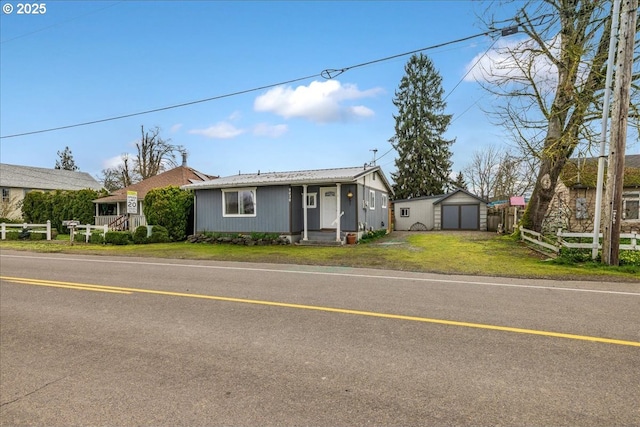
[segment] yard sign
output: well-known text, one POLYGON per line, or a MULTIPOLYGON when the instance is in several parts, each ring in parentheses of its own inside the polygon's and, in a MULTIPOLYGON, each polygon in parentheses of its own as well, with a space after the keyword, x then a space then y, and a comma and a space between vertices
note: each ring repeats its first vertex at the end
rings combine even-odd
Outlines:
POLYGON ((137 214, 138 207, 137 204, 137 192, 135 191, 127 191, 127 213, 130 214, 137 214))

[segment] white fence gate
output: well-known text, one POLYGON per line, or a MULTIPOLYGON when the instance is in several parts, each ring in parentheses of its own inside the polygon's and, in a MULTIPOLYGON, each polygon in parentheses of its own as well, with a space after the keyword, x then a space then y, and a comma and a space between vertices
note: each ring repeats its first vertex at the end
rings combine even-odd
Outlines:
MULTIPOLYGON (((593 233, 578 233, 566 232, 558 228, 555 241, 549 238, 544 236, 540 233, 520 227, 520 234, 521 240, 530 242, 553 252, 559 253, 562 247, 570 248, 589 249, 593 249, 593 233), (565 238, 574 239, 591 239, 587 242, 573 242, 565 240, 565 238)), ((620 250, 640 251, 640 246, 638 243, 640 239, 640 234, 636 232, 630 233, 621 233, 620 236, 621 239, 629 240, 629 243, 620 244, 620 250)), ((602 248, 601 242, 598 242, 598 249, 602 248)), ((598 236, 602 239, 602 233, 598 236)))

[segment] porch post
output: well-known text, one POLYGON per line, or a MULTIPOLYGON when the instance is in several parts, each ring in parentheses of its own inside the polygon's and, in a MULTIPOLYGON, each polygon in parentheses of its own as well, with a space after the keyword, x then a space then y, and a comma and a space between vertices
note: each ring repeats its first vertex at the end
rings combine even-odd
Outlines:
POLYGON ((303 183, 303 241, 307 241, 308 239, 308 226, 307 197, 307 185, 303 183))
POLYGON ((336 203, 337 209, 336 213, 337 217, 336 222, 336 241, 341 241, 340 235, 341 227, 341 185, 340 183, 336 183, 337 191, 337 198, 336 203))

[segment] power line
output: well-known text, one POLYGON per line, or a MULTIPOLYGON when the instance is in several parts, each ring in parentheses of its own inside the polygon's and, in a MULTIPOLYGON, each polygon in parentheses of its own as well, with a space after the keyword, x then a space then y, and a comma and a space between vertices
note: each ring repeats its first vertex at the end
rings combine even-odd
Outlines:
POLYGON ((51 128, 1 136, 0 139, 5 139, 50 132, 102 123, 173 109, 189 106, 253 92, 271 88, 317 77, 321 77, 327 79, 332 79, 350 70, 394 59, 401 57, 458 43, 493 34, 501 31, 501 29, 492 29, 488 31, 422 48, 385 57, 361 63, 338 69, 326 69, 319 73, 253 88, 243 90, 193 101, 152 109, 107 118, 51 128))
POLYGON ((0 41, 0 45, 1 44, 7 43, 21 38, 26 37, 39 32, 76 20, 95 13, 99 12, 117 5, 118 4, 123 2, 125 0, 122 0, 104 7, 73 17, 63 21, 59 22, 37 29, 33 31, 16 36, 9 39, 4 40, 0 41))
POLYGON ((447 99, 464 80, 476 66, 488 53, 498 41, 497 37, 493 42, 478 59, 468 70, 465 74, 460 80, 453 88, 445 97, 443 100, 443 103, 447 99))

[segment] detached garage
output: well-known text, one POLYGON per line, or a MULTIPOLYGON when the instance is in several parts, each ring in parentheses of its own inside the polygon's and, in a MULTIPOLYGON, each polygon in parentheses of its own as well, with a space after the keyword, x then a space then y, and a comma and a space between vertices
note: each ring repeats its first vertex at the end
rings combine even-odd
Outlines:
POLYGON ((395 230, 415 231, 424 230, 474 230, 487 231, 487 201, 480 198, 464 190, 459 189, 449 194, 394 201, 395 230))

